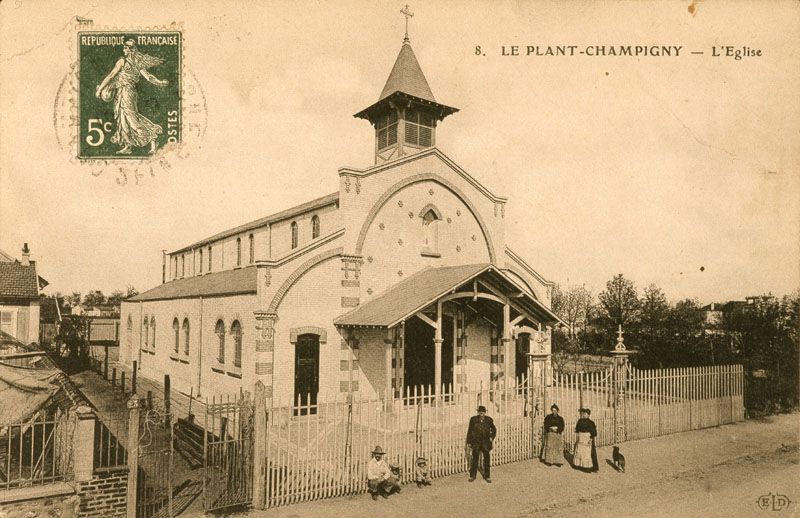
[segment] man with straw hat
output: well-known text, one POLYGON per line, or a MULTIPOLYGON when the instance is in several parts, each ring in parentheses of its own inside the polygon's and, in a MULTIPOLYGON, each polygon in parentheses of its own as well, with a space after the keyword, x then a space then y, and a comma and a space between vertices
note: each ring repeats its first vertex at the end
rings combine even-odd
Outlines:
POLYGON ((377 500, 379 494, 385 498, 391 494, 400 490, 399 481, 392 473, 384 457, 385 453, 380 446, 376 446, 371 453, 371 458, 368 462, 367 468, 368 488, 373 500, 377 500))
POLYGON ((483 468, 482 473, 486 481, 491 483, 490 472, 490 452, 492 448, 492 442, 496 436, 496 428, 491 417, 486 416, 486 410, 485 406, 481 405, 477 409, 478 415, 471 417, 469 424, 466 440, 466 446, 471 449, 470 470, 470 482, 474 481, 476 477, 478 468, 478 460, 481 455, 483 456, 483 468))

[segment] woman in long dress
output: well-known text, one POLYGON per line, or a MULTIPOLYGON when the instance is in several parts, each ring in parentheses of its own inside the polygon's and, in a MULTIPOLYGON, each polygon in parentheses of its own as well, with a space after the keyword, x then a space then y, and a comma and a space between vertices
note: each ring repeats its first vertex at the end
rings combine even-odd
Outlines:
POLYGON ((551 414, 547 415, 544 420, 545 438, 545 444, 543 462, 548 465, 555 465, 560 467, 564 463, 563 450, 563 441, 562 436, 565 426, 564 419, 559 414, 559 408, 555 403, 551 407, 551 414))
POLYGON ((575 452, 573 460, 573 466, 577 469, 589 472, 595 472, 599 471, 595 446, 595 440, 597 433, 595 424, 589 417, 590 413, 590 409, 583 407, 580 411, 580 418, 576 424, 575 429, 576 437, 575 452))
POLYGON ((119 59, 113 69, 97 87, 96 96, 105 101, 113 101, 116 127, 110 141, 121 146, 117 154, 130 154, 132 147, 150 146, 150 153, 155 152, 157 145, 157 137, 163 133, 163 128, 138 112, 137 100, 138 96, 136 88, 141 76, 157 87, 166 87, 168 80, 159 80, 146 69, 162 64, 162 59, 140 52, 133 40, 127 40, 123 46, 123 57, 119 59))

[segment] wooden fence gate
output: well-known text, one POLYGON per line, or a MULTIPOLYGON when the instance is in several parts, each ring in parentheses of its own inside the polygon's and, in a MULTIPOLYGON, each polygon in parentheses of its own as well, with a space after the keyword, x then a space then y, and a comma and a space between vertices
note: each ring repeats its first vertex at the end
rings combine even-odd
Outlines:
POLYGON ((139 411, 136 501, 136 518, 168 518, 173 516, 172 510, 173 482, 173 429, 172 416, 165 410, 162 400, 142 400, 147 402, 139 411))
POLYGON ((248 505, 252 502, 253 458, 253 402, 248 394, 240 394, 237 398, 213 399, 206 403, 204 449, 204 483, 203 490, 205 511, 212 511, 235 506, 248 505))

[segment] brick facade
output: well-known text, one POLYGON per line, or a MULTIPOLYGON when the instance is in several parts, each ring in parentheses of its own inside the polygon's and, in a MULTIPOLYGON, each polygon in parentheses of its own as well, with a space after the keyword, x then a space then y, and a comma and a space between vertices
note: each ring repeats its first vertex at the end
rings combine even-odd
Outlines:
POLYGON ((110 518, 126 516, 127 492, 128 473, 126 469, 102 474, 97 474, 89 481, 79 483, 77 493, 80 498, 78 517, 83 518, 110 518))

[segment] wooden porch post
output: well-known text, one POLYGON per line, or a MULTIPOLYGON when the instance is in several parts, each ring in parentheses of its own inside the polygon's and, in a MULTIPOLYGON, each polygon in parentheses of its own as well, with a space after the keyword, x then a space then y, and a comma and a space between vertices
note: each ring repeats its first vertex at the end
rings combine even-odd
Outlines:
POLYGON ((509 379, 510 371, 509 366, 511 350, 510 348, 511 340, 510 306, 510 305, 507 299, 503 307, 503 324, 502 335, 503 353, 504 357, 503 361, 504 383, 505 387, 509 385, 509 379))
POLYGON ((390 340, 384 339, 385 355, 385 406, 388 408, 393 398, 392 375, 392 341, 390 340))
POLYGON ((443 344, 442 331, 443 320, 442 315, 442 302, 440 299, 437 303, 437 314, 434 343, 435 349, 435 386, 434 390, 435 400, 438 400, 441 395, 442 373, 442 342, 443 344))

